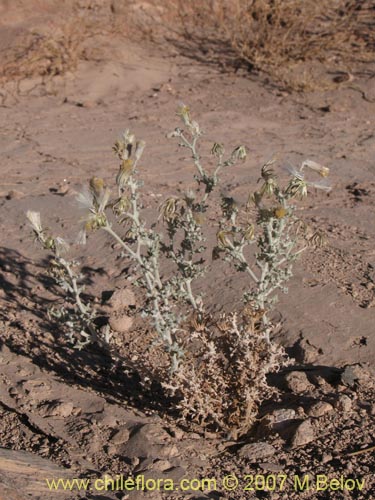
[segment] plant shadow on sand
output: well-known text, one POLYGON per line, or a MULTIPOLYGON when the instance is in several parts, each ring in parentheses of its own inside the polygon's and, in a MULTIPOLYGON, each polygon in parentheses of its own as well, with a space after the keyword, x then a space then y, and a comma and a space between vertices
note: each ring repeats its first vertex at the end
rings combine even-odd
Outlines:
MULTIPOLYGON (((9 307, 18 310, 13 318, 3 313, 3 320, 7 320, 13 332, 2 341, 14 354, 28 357, 33 363, 42 369, 57 375, 66 384, 94 391, 106 399, 108 403, 124 405, 146 413, 157 413, 162 417, 178 417, 174 402, 165 393, 159 383, 151 383, 146 387, 140 374, 133 370, 124 358, 116 359, 111 353, 94 343, 81 350, 74 349, 67 339, 61 324, 48 319, 46 311, 49 306, 62 299, 61 290, 54 286, 53 280, 41 272, 45 268, 46 259, 37 264, 25 258, 18 252, 3 248, 1 252, 0 267, 5 270, 12 264, 12 275, 17 276, 18 281, 16 285, 5 271, 1 277, 1 285, 6 294, 9 307), (40 296, 35 294, 34 288, 39 285, 40 296), (46 301, 45 295, 47 289, 51 297, 46 301), (30 271, 31 266, 35 272, 30 271)), ((309 382, 316 387, 325 382, 334 389, 340 384, 340 377, 343 370, 335 367, 301 363, 269 375, 268 380, 270 386, 279 389, 280 397, 276 402, 271 398, 264 401, 259 409, 258 422, 246 437, 264 439, 263 417, 273 412, 287 408, 296 410, 300 407, 308 407, 314 403, 316 396, 308 392, 304 395, 291 393, 284 379, 290 372, 304 372, 309 382)), ((290 419, 288 425, 284 422, 278 431, 285 441, 289 441, 299 420, 297 416, 290 419)), ((290 350, 289 354, 298 358, 298 345, 290 350)), ((89 283, 96 270, 87 269, 89 283)), ((334 404, 335 393, 325 395, 334 404)))
MULTIPOLYGON (((164 413, 168 411, 169 402, 158 384, 152 383, 148 389, 142 384, 140 375, 128 366, 126 359, 112 356, 109 350, 92 343, 82 350, 74 349, 68 340, 61 323, 48 318, 47 311, 49 307, 63 300, 64 295, 61 289, 56 286, 53 279, 45 275, 45 270, 48 263, 48 259, 43 259, 40 263, 36 264, 15 250, 3 248, 0 251, 0 269, 8 270, 0 274, 0 284, 5 293, 7 307, 0 311, 0 317, 3 321, 6 332, 11 329, 12 333, 6 333, 3 342, 13 353, 30 358, 40 368, 54 373, 68 384, 91 389, 103 396, 109 403, 128 404, 142 411, 158 411, 164 413), (48 290, 48 299, 45 295, 48 290)), ((85 284, 91 284, 93 275, 97 275, 98 270, 87 267, 83 268, 86 277, 85 284)))

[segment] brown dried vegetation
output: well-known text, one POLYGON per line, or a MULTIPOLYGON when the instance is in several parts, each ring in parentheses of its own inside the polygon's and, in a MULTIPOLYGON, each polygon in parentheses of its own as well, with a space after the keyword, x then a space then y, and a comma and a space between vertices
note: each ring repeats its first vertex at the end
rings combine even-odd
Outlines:
POLYGON ((165 22, 169 29, 169 35, 185 53, 195 54, 206 63, 216 63, 226 68, 233 66, 238 69, 244 67, 251 71, 260 71, 268 74, 272 81, 297 90, 310 90, 317 87, 327 86, 321 81, 321 73, 326 70, 343 72, 349 76, 360 64, 373 59, 375 42, 374 29, 375 6, 373 1, 341 0, 320 0, 316 2, 295 0, 213 0, 208 2, 198 3, 193 0, 171 0, 165 15, 165 22), (311 63, 316 63, 317 68, 313 68, 311 63))
POLYGON ((2 50, 2 62, 0 66, 0 82, 17 81, 27 78, 42 77, 44 82, 54 76, 74 71, 80 59, 90 58, 85 49, 85 40, 89 37, 105 33, 120 36, 125 35, 137 40, 163 40, 163 51, 175 46, 184 54, 198 59, 205 63, 218 65, 226 69, 243 67, 250 71, 265 73, 275 83, 294 90, 311 90, 332 85, 332 78, 327 78, 324 73, 338 71, 345 81, 364 63, 373 60, 375 43, 374 24, 375 5, 373 0, 334 0, 305 1, 295 0, 210 0, 202 3, 191 0, 167 0, 161 5, 153 0, 149 2, 90 1, 84 2, 73 0, 63 5, 68 6, 61 18, 47 29, 39 29, 21 34, 17 46, 2 50))
POLYGON ((199 322, 193 320, 185 357, 182 361, 179 370, 166 387, 176 393, 180 398, 178 405, 182 415, 186 420, 198 425, 197 429, 207 428, 226 432, 233 440, 248 432, 256 419, 260 402, 270 398, 275 390, 267 382, 266 375, 288 364, 287 357, 282 347, 266 338, 260 322, 254 322, 254 316, 248 307, 241 314, 233 313, 222 316, 214 322, 199 322))

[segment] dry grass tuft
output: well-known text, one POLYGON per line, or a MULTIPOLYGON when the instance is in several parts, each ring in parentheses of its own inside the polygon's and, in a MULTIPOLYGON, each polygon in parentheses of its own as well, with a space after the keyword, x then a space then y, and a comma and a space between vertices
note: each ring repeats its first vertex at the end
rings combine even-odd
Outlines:
POLYGON ((24 35, 17 46, 6 53, 0 72, 0 78, 5 81, 39 77, 48 78, 58 75, 62 75, 69 71, 75 70, 84 50, 82 44, 84 35, 77 23, 69 22, 56 29, 52 29, 45 33, 37 31, 24 35))
POLYGON ((375 42, 375 0, 319 0, 315 1, 287 0, 210 0, 201 3, 194 0, 166 0, 162 3, 151 0, 145 2, 114 0, 66 0, 54 17, 52 28, 25 33, 17 37, 11 47, 1 53, 0 83, 38 77, 45 82, 56 76, 75 71, 79 60, 85 57, 85 40, 99 32, 116 37, 125 35, 139 41, 146 38, 154 41, 162 36, 164 50, 168 50, 166 42, 175 45, 183 54, 200 60, 206 64, 215 64, 227 69, 243 68, 268 75, 271 80, 287 88, 298 90, 310 90, 332 84, 332 79, 324 81, 324 75, 330 70, 348 74, 353 73, 359 64, 374 60, 375 42))
POLYGON ((192 0, 171 0, 164 16, 164 28, 168 27, 168 36, 187 54, 193 55, 205 62, 238 68, 243 66, 252 71, 260 71, 269 75, 273 81, 298 90, 308 90, 320 85, 318 81, 314 81, 312 63, 317 63, 320 69, 343 70, 349 72, 360 62, 367 62, 374 59, 375 39, 375 3, 371 0, 360 2, 353 0, 319 0, 315 1, 287 0, 213 0, 205 2, 196 2, 192 0))
POLYGON ((17 10, 17 5, 9 8, 9 12, 18 16, 20 27, 14 29, 11 22, 8 31, 8 42, 1 47, 0 82, 4 87, 8 84, 15 86, 18 93, 20 82, 27 80, 36 80, 36 85, 50 83, 54 77, 74 73, 81 60, 90 58, 90 54, 87 41, 95 36, 110 33, 112 29, 112 17, 110 9, 110 2, 106 2, 102 5, 92 1, 85 1, 68 0, 60 5, 50 3, 51 11, 46 14, 36 3, 35 21, 31 20, 29 24, 17 10))

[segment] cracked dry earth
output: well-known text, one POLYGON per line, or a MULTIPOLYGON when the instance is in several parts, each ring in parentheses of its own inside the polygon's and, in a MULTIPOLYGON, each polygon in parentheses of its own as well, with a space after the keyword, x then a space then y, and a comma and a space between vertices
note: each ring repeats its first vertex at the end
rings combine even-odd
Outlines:
MULTIPOLYGON (((23 95, 7 95, 0 109, 0 466, 0 499, 144 499, 142 491, 47 491, 44 478, 102 478, 105 474, 179 481, 183 478, 216 480, 216 488, 197 490, 197 481, 187 492, 150 491, 146 498, 305 499, 375 499, 375 406, 374 402, 375 316, 375 252, 374 247, 375 159, 374 104, 362 96, 375 97, 375 78, 357 77, 356 84, 365 94, 343 85, 331 90, 295 96, 271 87, 245 73, 225 73, 177 54, 115 38, 107 40, 100 60, 80 62, 76 74, 54 81, 54 94, 29 81, 22 82, 23 95), (192 161, 164 136, 176 125, 175 112, 179 100, 186 102, 206 132, 204 147, 208 152, 214 139, 229 146, 244 143, 249 151, 248 161, 223 175, 223 190, 242 203, 256 186, 260 166, 277 152, 283 164, 295 164, 308 157, 331 167, 333 191, 328 195, 314 192, 301 210, 308 223, 328 233, 327 246, 307 254, 298 262, 287 296, 281 296, 277 308, 281 326, 277 339, 297 361, 271 381, 281 389, 281 399, 263 404, 254 431, 236 443, 209 433, 201 435, 178 426, 157 389, 143 392, 136 372, 93 345, 82 351, 74 350, 60 329, 52 329, 46 317, 47 308, 62 299, 44 272, 45 256, 33 242, 24 217, 27 209, 41 211, 49 227, 73 238, 78 229, 75 195, 93 174, 111 180, 118 169, 110 147, 126 126, 146 140, 147 146, 141 174, 150 201, 149 216, 162 197, 175 194, 192 177, 192 161), (238 483, 225 483, 226 476, 236 476, 238 483)), ((83 256, 90 294, 100 296, 121 286, 124 266, 116 260, 104 235, 97 235, 83 256)), ((210 274, 203 287, 216 310, 234 310, 244 281, 224 266, 220 274, 210 274)), ((115 335, 116 349, 125 353, 132 341, 140 353, 143 346, 138 329, 115 335)))

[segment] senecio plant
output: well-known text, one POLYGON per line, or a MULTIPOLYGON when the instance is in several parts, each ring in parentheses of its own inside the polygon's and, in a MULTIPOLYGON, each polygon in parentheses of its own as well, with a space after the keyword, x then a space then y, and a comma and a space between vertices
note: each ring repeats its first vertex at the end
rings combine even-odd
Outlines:
MULTIPOLYGON (((272 338, 273 325, 271 313, 279 290, 287 292, 286 283, 292 275, 293 263, 309 245, 323 245, 323 236, 319 231, 312 234, 296 214, 296 200, 307 197, 309 186, 330 191, 326 179, 329 169, 310 160, 304 161, 299 169, 289 168, 289 181, 282 187, 274 170, 275 158, 262 166, 258 190, 250 195, 242 207, 230 197, 218 196, 217 191, 221 174, 247 158, 245 146, 238 146, 227 155, 222 144, 214 142, 211 151, 215 167, 206 168, 197 146, 204 132, 191 116, 188 106, 182 105, 177 112, 183 124, 166 137, 177 139, 179 145, 190 153, 195 169, 195 185, 182 195, 170 196, 159 205, 159 218, 150 225, 143 216, 142 184, 137 170, 146 144, 127 129, 112 148, 120 162, 115 187, 111 189, 102 178, 93 177, 77 199, 87 210, 77 242, 85 244, 88 235, 100 230, 105 232, 119 244, 123 256, 134 262, 129 272, 138 278, 133 281, 143 292, 142 315, 150 320, 159 340, 151 349, 161 351, 152 360, 168 359, 166 364, 153 367, 153 373, 175 400, 185 422, 225 433, 233 437, 246 433, 253 423, 260 403, 273 392, 265 380, 267 374, 288 363, 284 350, 272 338), (248 277, 248 285, 241 298, 239 310, 213 317, 207 298, 196 292, 196 284, 222 259, 233 265, 235 270, 248 277), (216 214, 216 240, 210 248, 207 236, 208 222, 216 214), (312 182, 307 179, 309 171, 322 177, 322 181, 312 182)), ((67 306, 52 310, 50 314, 66 322, 71 340, 76 335, 78 348, 90 341, 107 344, 113 333, 108 326, 99 332, 95 322, 95 309, 81 298, 83 278, 77 269, 78 263, 67 258, 68 245, 62 238, 53 236, 42 225, 39 213, 29 211, 27 215, 39 244, 52 253, 49 273, 67 294, 67 306)), ((139 359, 139 373, 143 372, 145 360, 139 359)))

